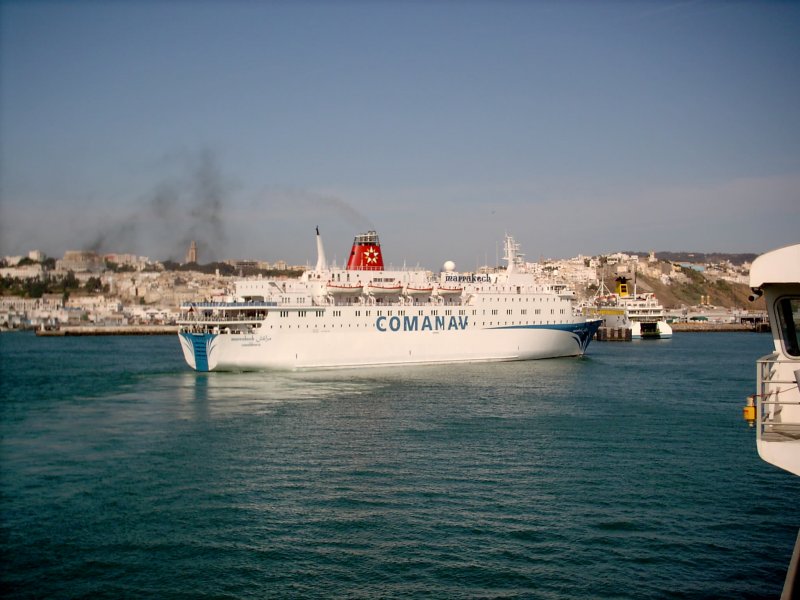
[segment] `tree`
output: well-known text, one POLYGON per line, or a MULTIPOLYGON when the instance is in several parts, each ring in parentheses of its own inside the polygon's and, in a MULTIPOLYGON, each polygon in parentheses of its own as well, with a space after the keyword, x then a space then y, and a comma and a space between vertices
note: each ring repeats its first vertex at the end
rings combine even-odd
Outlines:
POLYGON ((70 289, 75 290, 79 288, 80 284, 72 270, 69 270, 67 274, 62 281, 62 285, 64 290, 70 289))
POLYGON ((103 290, 103 286, 102 282, 99 277, 90 277, 86 282, 84 287, 87 292, 94 293, 98 292, 103 290))

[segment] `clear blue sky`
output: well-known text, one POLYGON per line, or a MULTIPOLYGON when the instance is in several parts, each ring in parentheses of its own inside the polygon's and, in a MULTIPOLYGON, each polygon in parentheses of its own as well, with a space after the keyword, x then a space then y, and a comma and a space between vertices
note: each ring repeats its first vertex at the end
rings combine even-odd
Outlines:
POLYGON ((345 259, 353 235, 371 227, 380 232, 387 261, 436 267, 450 258, 464 271, 494 259, 496 244, 507 231, 515 235, 530 258, 571 256, 628 249, 757 252, 800 241, 800 2, 715 2, 332 1, 78 2, 1 2, 0 12, 0 254, 18 254, 36 248, 54 256, 81 247, 182 259, 190 238, 198 241, 202 262, 226 257, 315 261, 314 226, 321 227, 329 259, 345 259))

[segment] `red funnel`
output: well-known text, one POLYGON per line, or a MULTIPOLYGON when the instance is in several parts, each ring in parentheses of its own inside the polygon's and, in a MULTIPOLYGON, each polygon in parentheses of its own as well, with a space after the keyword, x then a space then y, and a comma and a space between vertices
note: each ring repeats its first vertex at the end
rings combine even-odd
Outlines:
POLYGON ((384 270, 383 258, 377 233, 374 231, 370 231, 365 234, 357 235, 354 240, 350 256, 347 265, 347 270, 384 270))

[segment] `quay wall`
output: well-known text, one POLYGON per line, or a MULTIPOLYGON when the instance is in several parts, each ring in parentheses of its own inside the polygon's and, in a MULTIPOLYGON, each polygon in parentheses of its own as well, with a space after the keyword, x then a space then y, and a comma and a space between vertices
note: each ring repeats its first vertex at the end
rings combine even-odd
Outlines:
POLYGON ((632 341, 632 333, 631 329, 622 327, 600 327, 594 336, 597 341, 632 341))

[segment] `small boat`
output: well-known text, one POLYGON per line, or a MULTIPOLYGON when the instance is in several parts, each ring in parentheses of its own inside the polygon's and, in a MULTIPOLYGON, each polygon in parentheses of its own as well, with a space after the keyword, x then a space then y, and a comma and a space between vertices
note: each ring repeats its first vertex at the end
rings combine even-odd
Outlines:
POLYGON ((433 287, 431 286, 421 287, 407 286, 405 291, 406 295, 413 296, 430 296, 433 292, 433 287))
POLYGON ((402 285, 398 283, 396 284, 381 284, 371 283, 368 287, 368 292, 374 296, 384 296, 399 295, 402 291, 402 285))
POLYGON ((357 296, 363 293, 363 285, 359 284, 344 284, 331 282, 327 282, 327 292, 335 296, 357 296))
POLYGON ((448 296, 459 295, 463 293, 463 288, 458 287, 439 286, 436 291, 438 295, 443 296, 448 296))

